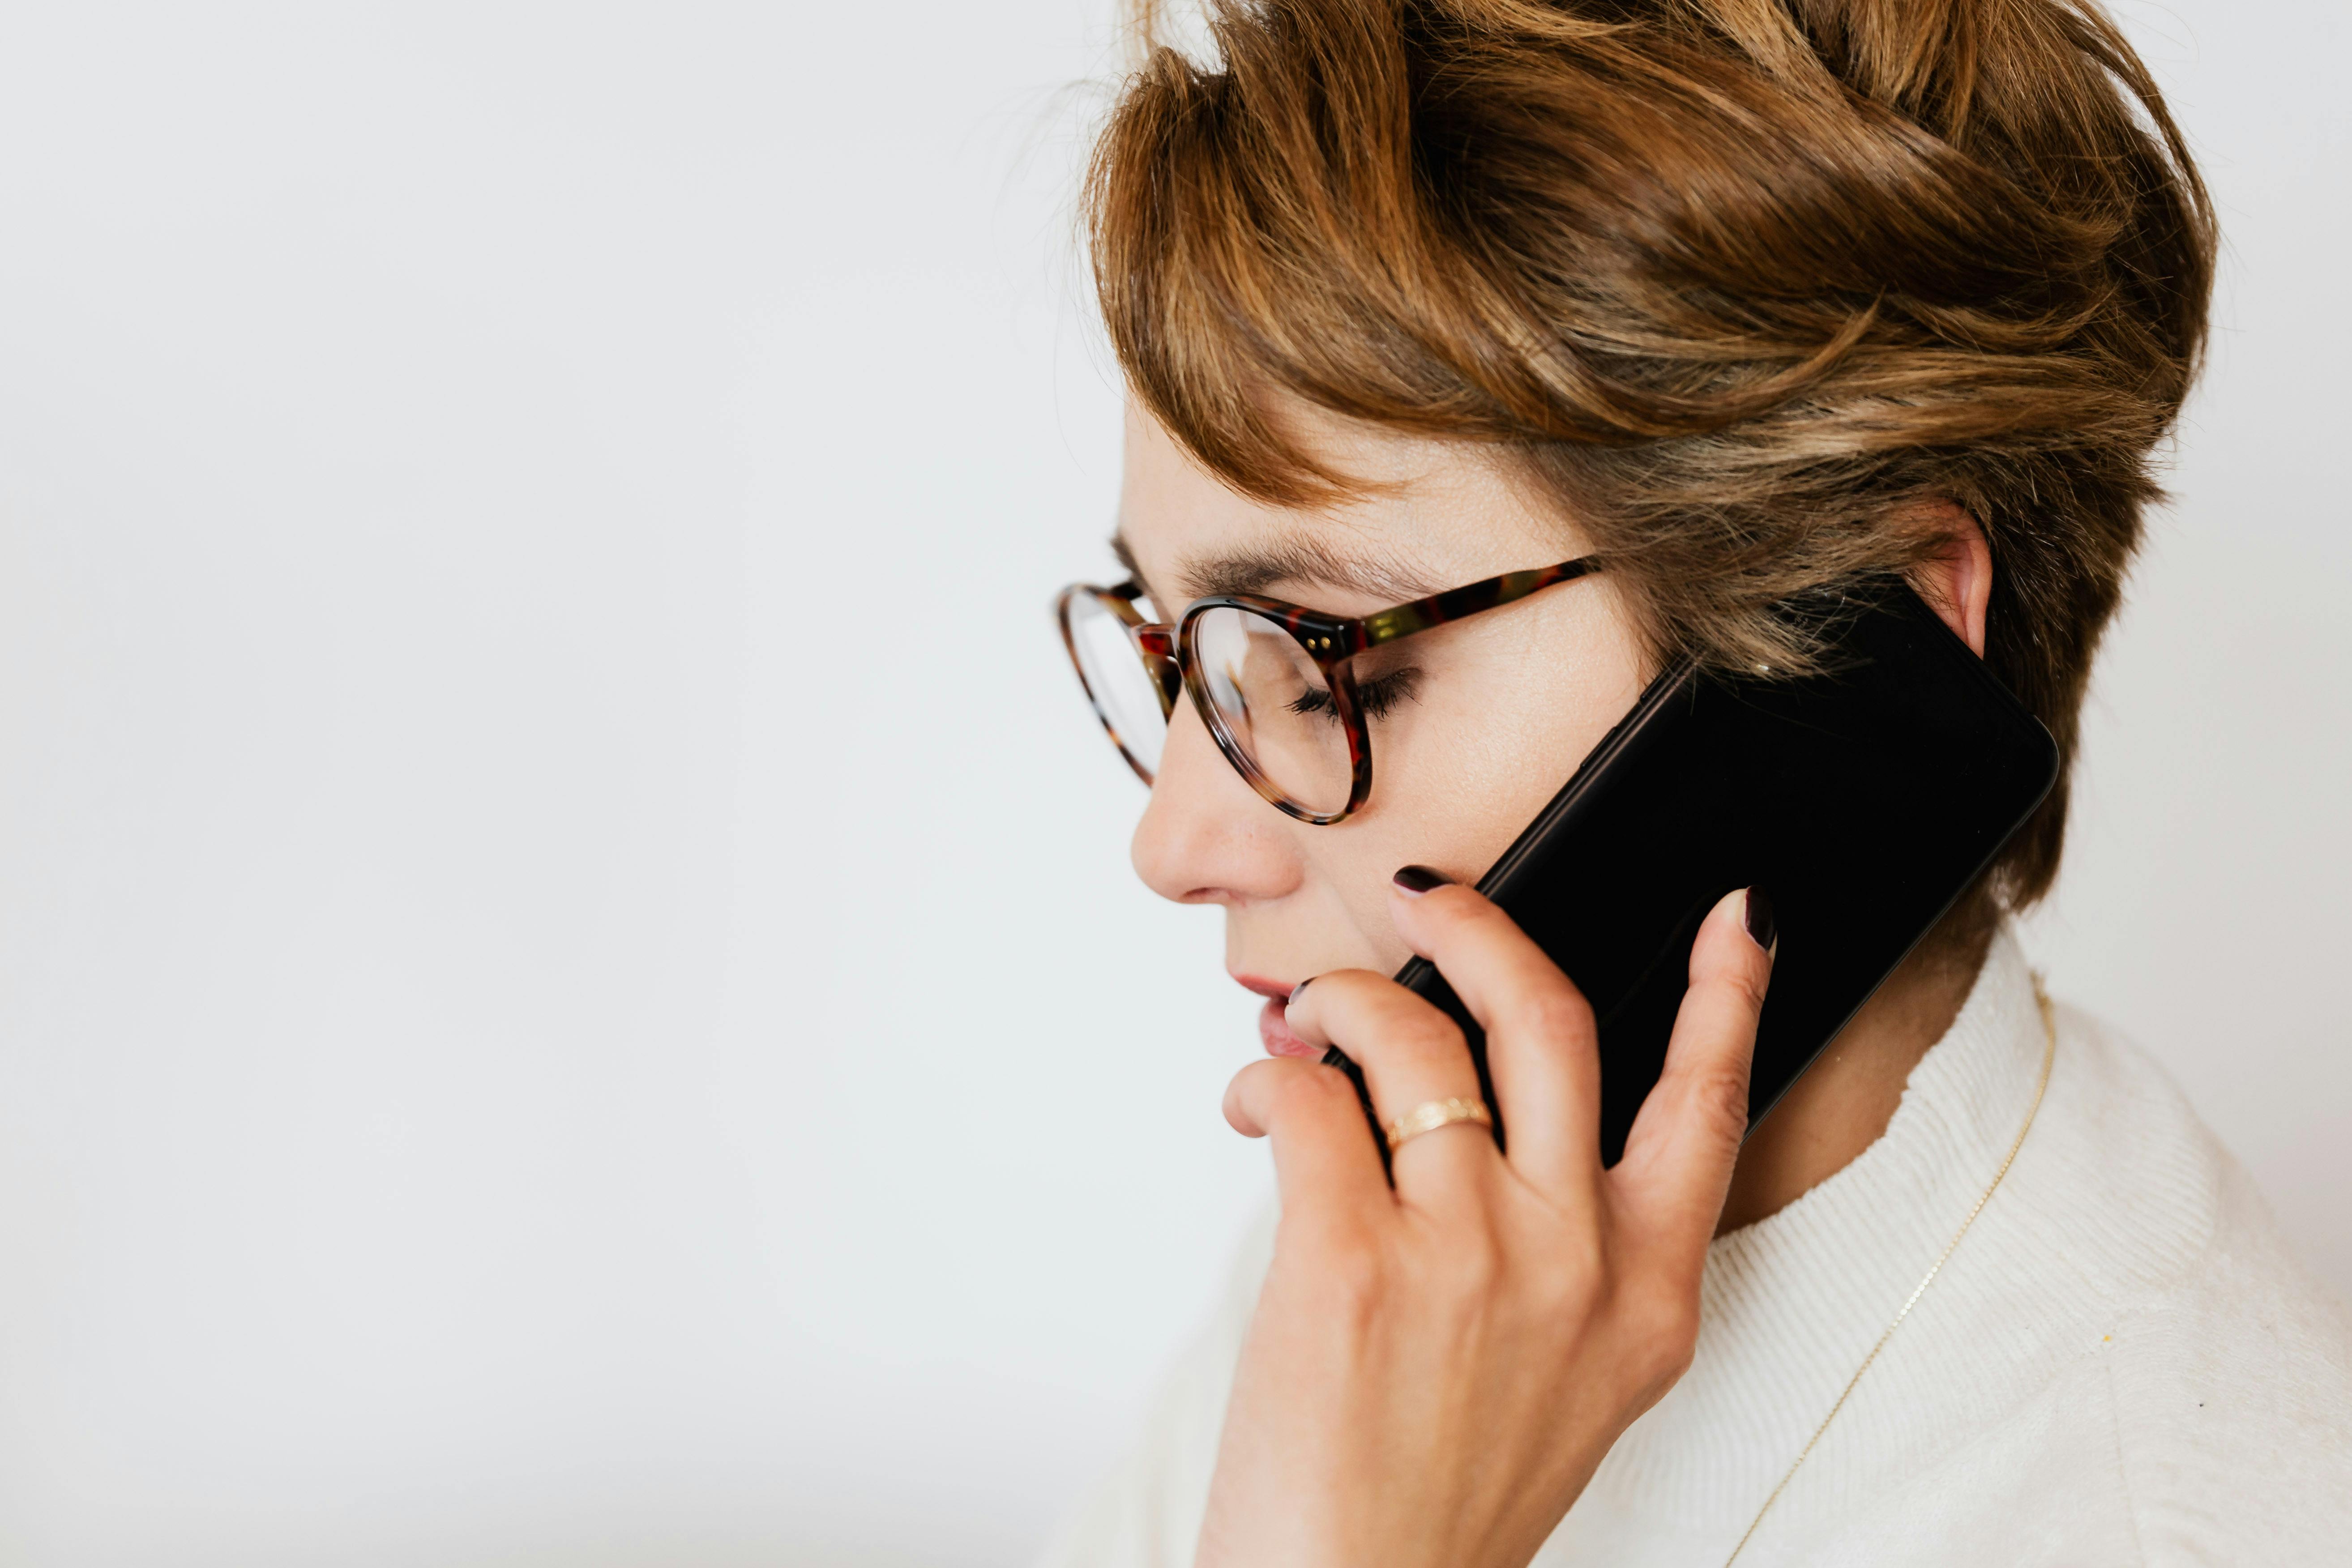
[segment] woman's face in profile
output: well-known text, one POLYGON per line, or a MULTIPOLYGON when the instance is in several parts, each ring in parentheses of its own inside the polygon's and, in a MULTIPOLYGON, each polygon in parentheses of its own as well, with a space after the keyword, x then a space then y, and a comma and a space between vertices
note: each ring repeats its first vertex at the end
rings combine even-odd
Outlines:
MULTIPOLYGON (((1357 659, 1357 680, 1382 695, 1370 705, 1373 785, 1366 805, 1339 824, 1317 827, 1290 818, 1262 799, 1226 761, 1188 701, 1178 702, 1149 805, 1132 841, 1132 863, 1148 886, 1170 900, 1223 907, 1228 973, 1271 998, 1312 974, 1350 966, 1391 973, 1411 956, 1388 918, 1389 879, 1401 866, 1420 862, 1467 881, 1484 873, 1636 699, 1645 679, 1642 647, 1615 585, 1605 573, 1547 588, 1528 599, 1435 628, 1357 659)), ((1384 437, 1334 434, 1320 448, 1343 471, 1381 483, 1382 489, 1335 510, 1295 510, 1244 499, 1203 470, 1148 416, 1129 406, 1119 532, 1161 619, 1211 592, 1253 591, 1332 614, 1356 616, 1510 571, 1548 565, 1584 552, 1580 535, 1473 447, 1384 437)), ((1269 1049, 1305 1051, 1281 1025, 1278 1005, 1261 1016, 1269 1049)))

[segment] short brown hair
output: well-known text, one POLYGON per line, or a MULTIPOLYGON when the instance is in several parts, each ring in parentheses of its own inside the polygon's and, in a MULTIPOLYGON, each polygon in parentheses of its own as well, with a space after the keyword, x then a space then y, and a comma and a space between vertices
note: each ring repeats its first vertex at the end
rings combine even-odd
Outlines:
MULTIPOLYGON (((1997 562, 1986 658, 2072 757, 2089 666, 2156 488, 2149 462, 2190 384, 2202 345, 2215 244, 2209 199, 2152 79, 2092 0, 1211 0, 1207 62, 1154 47, 1118 97, 1091 166, 1086 215, 1101 307, 1134 395, 1206 467, 1241 492, 1287 505, 1330 499, 1352 482, 1322 464, 1280 413, 1286 399, 1401 432, 1489 443, 1563 501, 1626 584, 1656 653, 1688 651, 1721 668, 1804 663, 1775 602, 1859 573, 1914 566, 1936 543, 1905 522, 1954 501, 1982 526, 1997 562)), ((2055 875, 2065 817, 2066 776, 2002 859, 1996 890, 2014 908, 2041 895, 2055 875)))

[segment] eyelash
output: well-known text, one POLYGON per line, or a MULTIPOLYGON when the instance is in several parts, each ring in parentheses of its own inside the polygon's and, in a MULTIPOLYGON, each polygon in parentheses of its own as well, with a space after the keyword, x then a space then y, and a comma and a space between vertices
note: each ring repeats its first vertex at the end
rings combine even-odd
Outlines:
MULTIPOLYGON (((1422 673, 1418 668, 1408 667, 1360 684, 1357 688, 1358 708, 1368 722, 1381 720, 1402 703, 1413 700, 1422 673)), ((1306 692, 1287 705, 1290 710, 1302 715, 1322 713, 1338 721, 1327 692, 1318 689, 1306 692)))

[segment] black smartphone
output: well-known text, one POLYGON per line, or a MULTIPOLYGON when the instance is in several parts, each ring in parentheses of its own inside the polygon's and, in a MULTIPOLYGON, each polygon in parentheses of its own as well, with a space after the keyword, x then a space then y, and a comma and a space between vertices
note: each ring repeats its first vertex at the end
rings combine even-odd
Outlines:
MULTIPOLYGON (((1818 630, 1828 651, 1819 671, 1792 679, 1727 678, 1682 664, 1661 676, 1478 884, 1576 983, 1596 1013, 1601 1068, 1601 1143, 1604 1164, 1617 1162, 1636 1113, 1660 1073, 1700 921, 1727 891, 1760 884, 1773 901, 1780 945, 1755 1050, 1748 1117, 1751 1130, 1976 879, 2045 797, 2057 776, 2058 751, 2049 732, 1906 584, 1887 577, 1790 608, 1818 630)), ((1491 1109, 1483 1033, 1432 964, 1415 958, 1395 978, 1451 1015, 1464 1027, 1491 1109)), ((1361 1074, 1336 1050, 1324 1058, 1349 1070, 1362 1094, 1361 1074)))

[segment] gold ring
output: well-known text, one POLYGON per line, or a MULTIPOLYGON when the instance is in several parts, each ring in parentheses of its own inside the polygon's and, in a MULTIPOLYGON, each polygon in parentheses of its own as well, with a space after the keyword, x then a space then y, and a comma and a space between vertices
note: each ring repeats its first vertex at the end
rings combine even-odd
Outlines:
POLYGON ((1427 1101, 1385 1125, 1385 1136, 1391 1152, 1417 1136, 1459 1122, 1471 1122, 1492 1128, 1492 1116, 1483 1100, 1476 1098, 1451 1098, 1427 1101))

